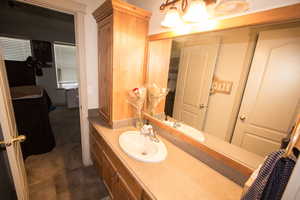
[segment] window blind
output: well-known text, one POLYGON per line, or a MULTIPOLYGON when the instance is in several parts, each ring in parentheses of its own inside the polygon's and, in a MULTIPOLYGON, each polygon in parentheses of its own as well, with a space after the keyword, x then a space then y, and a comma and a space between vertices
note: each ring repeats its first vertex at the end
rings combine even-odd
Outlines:
POLYGON ((0 47, 3 51, 5 61, 6 60, 21 61, 25 61, 29 55, 30 57, 31 55, 31 51, 30 40, 19 39, 4 37, 0 37, 0 47))

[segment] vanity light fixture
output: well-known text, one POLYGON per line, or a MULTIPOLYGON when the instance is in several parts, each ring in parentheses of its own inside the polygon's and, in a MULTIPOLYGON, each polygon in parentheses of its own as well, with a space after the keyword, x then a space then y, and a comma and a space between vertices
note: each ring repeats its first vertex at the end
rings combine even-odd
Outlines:
POLYGON ((177 27, 181 25, 182 23, 181 17, 176 7, 171 7, 167 12, 164 19, 161 23, 162 26, 169 28, 177 27))
MULTIPOLYGON (((182 24, 185 22, 192 23, 198 23, 209 18, 208 11, 207 13, 206 6, 206 2, 203 0, 167 0, 160 6, 160 10, 165 11, 163 10, 168 9, 166 13, 165 17, 161 24, 161 25, 165 27, 172 28, 182 24), (176 7, 179 2, 181 2, 180 11, 179 11, 177 7, 176 7)), ((212 0, 207 0, 208 2, 212 2, 212 0)))
POLYGON ((202 0, 192 0, 186 12, 183 16, 183 20, 186 22, 191 23, 198 23, 202 21, 203 20, 207 20, 209 17, 209 15, 206 9, 206 5, 204 1, 202 0))
POLYGON ((207 5, 214 10, 210 10, 214 15, 219 16, 238 13, 242 12, 249 9, 249 0, 166 0, 160 5, 160 10, 163 11, 167 10, 165 16, 164 20, 162 21, 161 25, 168 28, 172 28, 180 26, 185 23, 200 23, 209 20, 210 16, 207 10, 207 5))

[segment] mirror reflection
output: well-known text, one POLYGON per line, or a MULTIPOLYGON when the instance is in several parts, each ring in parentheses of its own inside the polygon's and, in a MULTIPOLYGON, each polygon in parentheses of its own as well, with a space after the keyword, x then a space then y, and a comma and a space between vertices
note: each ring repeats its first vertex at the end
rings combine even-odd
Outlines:
POLYGON ((186 36, 173 39, 168 72, 167 85, 160 86, 169 88, 169 92, 164 103, 163 111, 165 115, 159 117, 164 123, 180 130, 186 134, 192 135, 200 141, 204 141, 204 134, 213 136, 261 156, 280 148, 282 139, 288 136, 300 112, 300 23, 292 23, 283 25, 254 27, 186 36))

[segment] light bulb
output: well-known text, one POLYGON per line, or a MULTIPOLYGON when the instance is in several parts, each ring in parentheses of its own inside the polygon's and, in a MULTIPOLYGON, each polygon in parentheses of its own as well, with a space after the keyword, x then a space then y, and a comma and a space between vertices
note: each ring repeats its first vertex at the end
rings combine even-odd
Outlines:
POLYGON ((161 25, 165 27, 172 28, 179 26, 183 23, 182 22, 179 12, 178 12, 176 7, 171 7, 167 12, 164 19, 161 23, 161 25))
POLYGON ((206 9, 206 5, 204 1, 202 0, 193 0, 192 2, 191 0, 190 6, 189 6, 187 11, 184 15, 183 17, 184 21, 188 22, 193 23, 201 22, 203 20, 207 20, 209 17, 209 15, 206 9))

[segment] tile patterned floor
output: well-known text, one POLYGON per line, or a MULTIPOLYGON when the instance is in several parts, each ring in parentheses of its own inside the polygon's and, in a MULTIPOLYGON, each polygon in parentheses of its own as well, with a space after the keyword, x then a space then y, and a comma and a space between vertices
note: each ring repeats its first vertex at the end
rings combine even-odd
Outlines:
POLYGON ((65 108, 58 108, 50 113, 50 119, 57 145, 51 152, 44 154, 31 156, 26 159, 25 163, 30 190, 30 200, 98 200, 107 199, 107 192, 94 167, 92 166, 84 167, 82 163, 80 137, 79 115, 78 110, 74 109, 70 110, 65 108))

